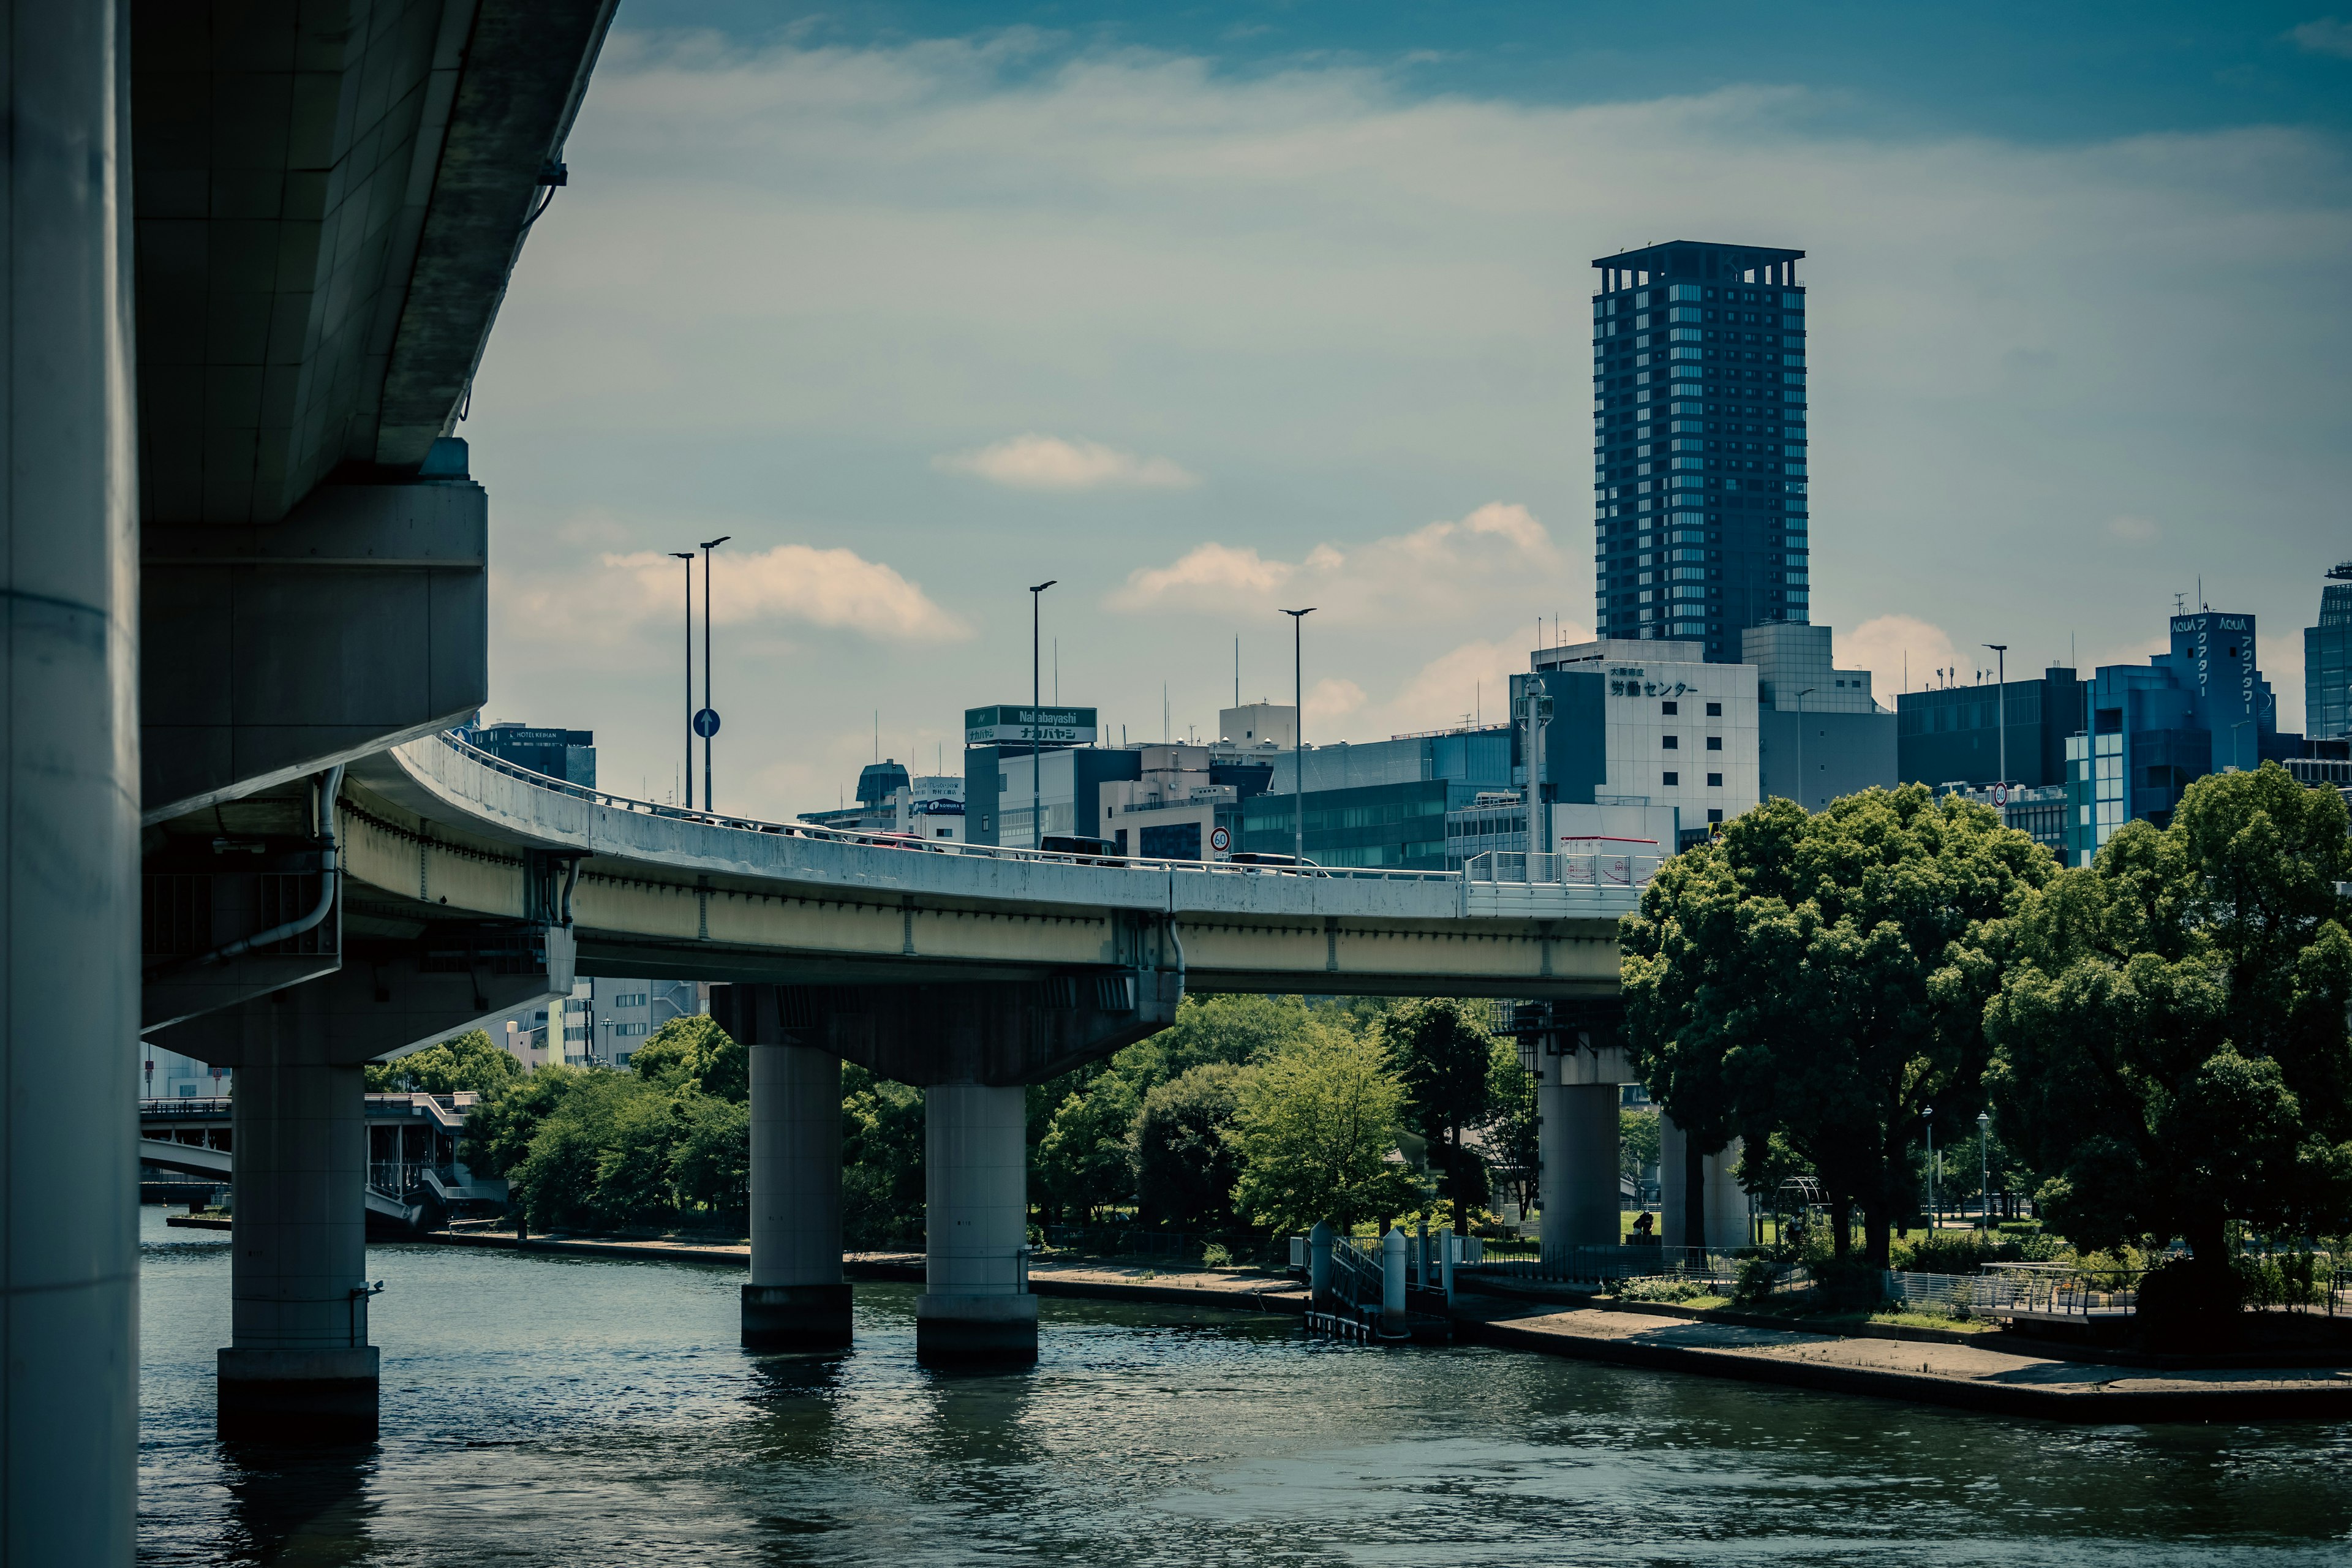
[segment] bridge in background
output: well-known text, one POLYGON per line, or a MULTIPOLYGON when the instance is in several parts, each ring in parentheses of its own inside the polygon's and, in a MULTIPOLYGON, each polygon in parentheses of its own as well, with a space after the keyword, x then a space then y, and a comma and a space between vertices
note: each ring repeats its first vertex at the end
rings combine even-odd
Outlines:
POLYGON ((8 444, 5 765, 5 1160, 0 1553, 8 1564, 130 1563, 136 1455, 135 1140, 120 1108, 135 1094, 134 1033, 234 1069, 232 1338, 217 1364, 224 1434, 372 1436, 380 1369, 362 1293, 370 1131, 360 1067, 570 990, 577 971, 719 978, 722 1019, 752 1047, 754 1260, 743 1331, 753 1344, 839 1340, 838 1070, 845 1057, 927 1087, 932 1247, 921 1342, 934 1357, 1034 1355, 1034 1308, 1017 1278, 1024 1208, 1021 1085, 1165 1026, 1184 990, 1476 993, 1571 1004, 1612 990, 1622 888, 1439 877, 1285 876, 1029 856, 912 853, 773 824, 688 816, 516 775, 440 737, 486 701, 488 498, 456 433, 520 249, 570 175, 563 157, 615 0, 0 0, 8 6, 9 216, 0 245, 10 291, 8 444))

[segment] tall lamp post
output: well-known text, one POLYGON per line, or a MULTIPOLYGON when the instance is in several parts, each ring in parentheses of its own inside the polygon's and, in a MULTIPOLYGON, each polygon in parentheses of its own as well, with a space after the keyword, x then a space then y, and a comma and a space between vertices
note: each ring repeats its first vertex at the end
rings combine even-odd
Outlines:
POLYGON ((1999 730, 1999 761, 2001 800, 1996 806, 2002 812, 2004 822, 2008 781, 2006 764, 2006 724, 2005 645, 1980 644, 1997 654, 1997 671, 1999 730))
POLYGON ((1990 1112, 1980 1111, 1977 1120, 1979 1133, 1980 1163, 1979 1210, 1980 1228, 1990 1228, 1989 1145, 1990 1112))
POLYGON ((1041 647, 1040 634, 1042 593, 1057 584, 1057 580, 1050 580, 1029 588, 1033 597, 1033 704, 1031 712, 1033 806, 1032 819, 1033 848, 1042 848, 1042 790, 1040 766, 1040 742, 1042 688, 1040 656, 1041 647))
POLYGON ((1295 776, 1294 822, 1295 831, 1295 861, 1301 866, 1305 864, 1304 847, 1303 782, 1304 759, 1303 714, 1303 618, 1317 607, 1310 606, 1303 609, 1280 611, 1294 619, 1294 662, 1295 728, 1294 740, 1295 776))
POLYGON ((1802 795, 1805 780, 1803 769, 1803 700, 1818 689, 1808 688, 1798 693, 1798 714, 1800 721, 1798 742, 1798 790, 1796 800, 1801 809, 1810 810, 1803 801, 1802 795))
POLYGON ((728 542, 732 536, 721 536, 700 545, 705 567, 705 614, 704 702, 702 711, 697 715, 697 729, 703 738, 705 760, 703 798, 705 811, 715 811, 712 769, 712 741, 719 728, 718 717, 712 705, 711 631, 714 617, 711 587, 711 553, 717 546, 728 542))
POLYGON ((692 755, 694 733, 694 708, 692 688, 692 565, 695 558, 692 552, 668 552, 685 563, 685 682, 686 734, 683 780, 685 792, 684 807, 693 810, 692 755))

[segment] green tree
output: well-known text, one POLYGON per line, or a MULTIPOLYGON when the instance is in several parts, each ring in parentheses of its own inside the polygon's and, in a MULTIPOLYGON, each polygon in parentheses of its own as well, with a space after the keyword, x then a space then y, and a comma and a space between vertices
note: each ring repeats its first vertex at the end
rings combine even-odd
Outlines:
POLYGON ((588 1076, 587 1070, 550 1063, 519 1079, 476 1107, 467 1119, 465 1160, 472 1166, 499 1176, 509 1176, 529 1156, 538 1131, 565 1100, 575 1084, 588 1076))
POLYGON ((1406 1121, 1435 1149, 1454 1226, 1464 1225, 1465 1205, 1484 1205, 1487 1194, 1483 1161, 1465 1146, 1465 1135, 1484 1126, 1493 1113, 1490 1079, 1494 1039, 1488 1026, 1489 1004, 1466 999, 1428 998, 1397 1003, 1377 1026, 1380 1038, 1387 1045, 1406 1090, 1406 1121))
POLYGON ((671 1156, 677 1197, 707 1212, 714 1219, 739 1229, 748 1224, 750 1110, 748 1104, 695 1092, 679 1101, 681 1127, 671 1156))
POLYGON ((1654 1109, 1621 1108, 1619 1117, 1620 1175, 1638 1181, 1644 1171, 1660 1161, 1662 1145, 1659 1112, 1654 1109))
POLYGON ((1845 796, 1817 816, 1778 798, 1745 814, 1716 838, 1667 862, 1623 927, 1629 1038, 1654 1096, 1702 1151, 1736 1131, 1760 1146, 1776 1131, 1821 1173, 1842 1244, 1846 1204, 1861 1204, 1869 1261, 1885 1266, 1895 1220, 1916 1204, 1918 1152, 1929 1114, 1963 1125, 1979 1109, 1990 1049, 1983 1028, 1985 1004, 2000 986, 2007 921, 2055 871, 2048 852, 1980 806, 1908 785, 1845 796))
POLYGON ((1033 1163, 1041 1199, 1055 1210, 1090 1220, 1103 1208, 1127 1202, 1134 1193, 1128 1137, 1142 1099, 1134 1075, 1113 1068, 1090 1074, 1056 1106, 1035 1150, 1033 1163))
POLYGON ((642 1079, 670 1083, 689 1083, 705 1094, 737 1103, 749 1102, 749 1050, 734 1040, 709 1016, 690 1015, 671 1019, 656 1030, 632 1056, 629 1066, 642 1079))
POLYGON ((1192 1067, 1173 1080, 1152 1087, 1131 1119, 1124 1151, 1129 1161, 1141 1219, 1175 1228, 1201 1230, 1226 1225, 1233 1219, 1233 1191, 1241 1174, 1237 1153, 1228 1135, 1234 1122, 1240 1090, 1255 1069, 1213 1061, 1192 1067))
POLYGON ((843 1068, 843 1212, 845 1244, 855 1250, 904 1246, 921 1242, 926 1203, 925 1151, 925 1098, 921 1089, 880 1078, 855 1063, 843 1068))
POLYGON ((1278 1048, 1239 1089, 1233 1136, 1243 1164, 1234 1194, 1237 1208, 1260 1224, 1297 1231, 1327 1218, 1342 1227, 1398 1214, 1417 1202, 1417 1190, 1402 1163, 1391 1161, 1401 1127, 1405 1090, 1379 1039, 1314 1019, 1278 1048))
POLYGON ((2137 821, 2121 826, 2089 868, 2063 872, 2011 922, 2020 960, 1985 1014, 1999 1053, 1991 1079, 2002 1140, 2047 1178, 2038 1196, 2050 1222, 2084 1247, 2183 1239, 2191 1250, 2190 1291, 2203 1303, 2234 1302, 2228 1252, 2232 1221, 2263 1230, 2330 1234, 2352 1228, 2352 1046, 2345 1023, 2352 994, 2352 948, 2336 884, 2352 874, 2345 805, 2335 791, 2305 789, 2274 763, 2255 772, 2208 776, 2190 786, 2166 828, 2137 821))
POLYGON ((1529 1188, 1540 1162, 1540 1132, 1536 1076, 1521 1063, 1517 1041, 1505 1036, 1491 1042, 1489 1062, 1489 1100, 1493 1113, 1485 1136, 1494 1163, 1510 1171, 1521 1214, 1528 1212, 1532 1195, 1529 1188))
POLYGON ((1244 1064, 1268 1057, 1306 1026, 1317 1012, 1297 996, 1214 994, 1203 996, 1187 995, 1181 1001, 1175 1021, 1169 1028, 1120 1052, 1113 1061, 1139 1079, 1139 1094, 1204 1063, 1244 1064))
POLYGON ((476 1028, 388 1062, 368 1063, 363 1075, 370 1093, 420 1092, 442 1095, 470 1091, 488 1099, 495 1096, 521 1077, 524 1069, 517 1058, 495 1044, 485 1031, 476 1028))

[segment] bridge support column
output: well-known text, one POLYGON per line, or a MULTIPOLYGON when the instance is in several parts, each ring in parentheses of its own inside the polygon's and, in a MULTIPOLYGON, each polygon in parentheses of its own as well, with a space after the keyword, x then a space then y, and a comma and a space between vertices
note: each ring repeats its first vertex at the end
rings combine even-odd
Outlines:
POLYGON ((377 1432, 379 1352, 368 1342, 364 1200, 367 1146, 362 1068, 328 1062, 323 1039, 310 1039, 298 1016, 278 1039, 255 1047, 236 1069, 233 1184, 232 1343, 217 1354, 217 1424, 222 1436, 335 1441, 371 1441, 377 1432))
POLYGON ((133 1553, 138 1432, 138 1269, 131 1040, 138 1002, 137 476, 126 71, 121 66, 128 6, 10 0, 0 82, 6 120, 6 225, 0 231, 0 275, 8 300, 0 346, 9 393, 0 410, 9 477, 0 500, 0 672, 8 698, 0 716, 0 1063, 8 1089, 0 1125, 0 1564, 129 1564, 133 1553))
POLYGON ((840 1059, 821 1049, 776 1044, 750 1044, 751 1279, 742 1289, 742 1344, 751 1350, 833 1349, 851 1342, 851 1297, 842 1271, 840 1059))
POLYGON ((918 1302, 917 1356, 927 1364, 1029 1364, 1037 1360, 1037 1301, 1026 1283, 1025 1091, 1016 1085, 939 1084, 927 1089, 927 1290, 918 1302))
POLYGON ((1703 1246, 1711 1249, 1727 1250, 1748 1245, 1748 1196, 1736 1176, 1743 1151, 1742 1142, 1737 1138, 1700 1161, 1704 1211, 1704 1237, 1691 1237, 1686 1218, 1688 1139, 1670 1117, 1660 1114, 1661 1240, 1666 1246, 1703 1246))
POLYGON ((1615 1084, 1549 1084, 1539 1089, 1542 1218, 1540 1235, 1545 1258, 1559 1258, 1574 1247, 1615 1247, 1620 1241, 1619 1119, 1621 1094, 1615 1084))

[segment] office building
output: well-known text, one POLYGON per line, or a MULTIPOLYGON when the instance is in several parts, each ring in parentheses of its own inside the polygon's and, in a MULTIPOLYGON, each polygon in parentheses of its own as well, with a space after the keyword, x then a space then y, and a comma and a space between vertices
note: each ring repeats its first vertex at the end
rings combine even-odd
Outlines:
POLYGON ((855 793, 856 805, 833 809, 800 813, 798 821, 845 831, 907 834, 930 840, 959 842, 965 840, 964 779, 951 775, 913 775, 894 759, 887 758, 862 768, 855 793))
POLYGON ((1806 404, 1806 291, 1794 279, 1801 251, 1678 241, 1594 259, 1602 284, 1594 298, 1596 634, 1612 641, 1667 639, 1697 644, 1706 662, 1738 663, 1741 632, 1749 626, 1809 620, 1809 520, 1806 404))
POLYGON ((593 789, 596 784, 596 756, 593 731, 534 727, 513 721, 506 721, 458 731, 460 737, 477 748, 522 769, 593 789))
POLYGON ((2315 740, 2352 736, 2352 562, 2335 565, 2326 575, 2330 581, 2323 587, 2317 625, 2305 629, 2305 734, 2315 740))
POLYGON ((2085 689, 2086 721, 2065 743, 2070 808, 2066 855, 2071 864, 2084 866, 2124 822, 2137 818, 2165 826, 2189 784, 2210 773, 2253 769, 2265 760, 2285 760, 2307 754, 2301 735, 2278 733, 2274 695, 2259 670, 2255 616, 2203 610, 2170 618, 2170 648, 2144 666, 2101 666, 2085 689))
POLYGON ((1869 670, 1834 668, 1832 627, 1784 621, 1748 628, 1741 635, 1742 658, 1757 670, 1759 796, 1791 799, 1811 811, 1822 810, 1836 798, 1874 787, 1891 787, 1897 779, 1897 714, 1876 702, 1869 670))
POLYGON ((2084 686, 2073 668, 2052 666, 2040 678, 1957 685, 1902 693, 1896 697, 1898 773, 1902 781, 1975 788, 2000 782, 2004 740, 2009 784, 2029 789, 2066 784, 2066 740, 2084 728, 2084 686))
POLYGON ((1531 843, 1548 852, 1559 851, 1566 841, 1627 837, 1656 841, 1661 854, 1671 854, 1757 804, 1759 779, 1757 672, 1751 665, 1709 661, 1702 641, 1604 640, 1535 651, 1530 673, 1512 677, 1511 695, 1523 764, 1518 781, 1539 806, 1549 808, 1549 829, 1534 833, 1531 843), (1549 702, 1529 713, 1532 699, 1549 702))
POLYGON ((676 1017, 708 1013, 708 987, 700 982, 597 977, 576 980, 572 994, 554 1009, 554 1018, 540 1026, 548 1030, 543 1047, 547 1059, 561 1059, 573 1066, 589 1065, 620 1068, 630 1067, 635 1051, 650 1035, 676 1017))

